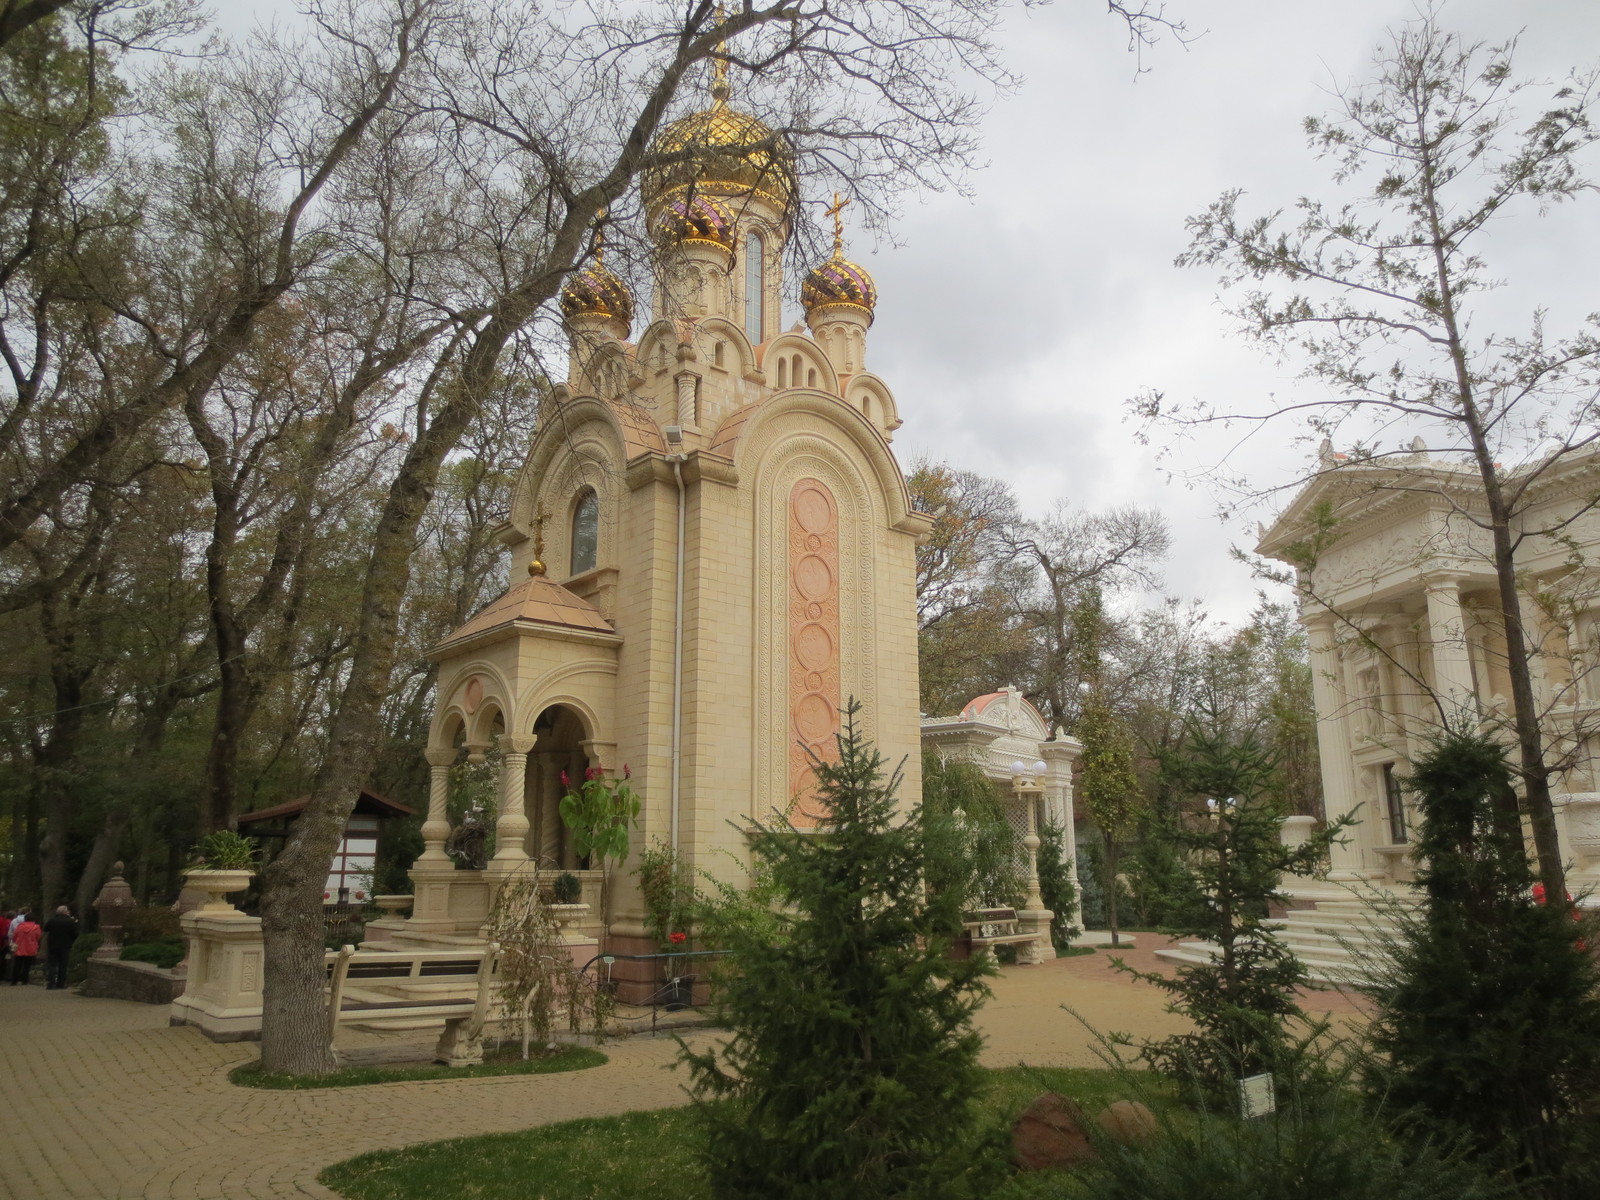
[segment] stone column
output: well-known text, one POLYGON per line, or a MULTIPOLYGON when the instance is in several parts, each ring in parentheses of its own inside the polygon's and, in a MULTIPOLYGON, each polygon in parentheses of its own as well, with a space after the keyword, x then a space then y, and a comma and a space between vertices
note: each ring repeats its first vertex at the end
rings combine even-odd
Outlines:
POLYGON ((526 839, 530 826, 524 811, 527 755, 536 741, 532 735, 505 735, 498 740, 502 750, 501 765, 501 803, 496 822, 496 848, 493 861, 509 866, 527 860, 526 839))
POLYGON ((540 863, 558 864, 557 854, 560 844, 559 830, 560 826, 559 803, 564 792, 560 779, 562 765, 558 752, 544 751, 537 756, 539 772, 538 818, 536 826, 536 841, 534 853, 540 863))
POLYGON ((1433 688, 1449 720, 1466 710, 1475 715, 1477 706, 1465 626, 1459 596, 1460 572, 1437 572, 1425 576, 1428 623, 1434 670, 1433 688))
MULTIPOLYGON (((1325 815, 1331 821, 1352 810, 1359 802, 1349 718, 1349 700, 1339 683, 1341 675, 1335 636, 1337 621, 1331 613, 1323 612, 1306 619, 1323 790, 1325 815)), ((1347 881, 1366 877, 1366 863, 1361 844, 1370 840, 1371 821, 1381 819, 1379 814, 1368 812, 1362 825, 1353 830, 1343 844, 1330 847, 1330 879, 1347 881)))
POLYGON ((449 772, 457 756, 457 749, 452 748, 429 748, 424 755, 430 766, 430 788, 427 817, 421 828, 424 846, 419 862, 446 864, 449 860, 444 848, 450 833, 447 811, 449 772))

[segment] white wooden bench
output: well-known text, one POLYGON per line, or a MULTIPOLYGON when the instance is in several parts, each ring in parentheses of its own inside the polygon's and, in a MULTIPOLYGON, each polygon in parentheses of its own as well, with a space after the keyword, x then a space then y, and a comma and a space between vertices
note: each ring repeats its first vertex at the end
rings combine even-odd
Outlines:
POLYGON ((443 1018, 444 1028, 435 1048, 435 1060, 456 1067, 482 1062, 482 1032, 488 1011, 499 952, 499 944, 491 943, 482 950, 448 951, 361 951, 348 944, 336 952, 328 951, 325 960, 328 977, 328 1039, 332 1047, 339 1023, 376 1019, 443 1018), (379 1000, 349 996, 350 985, 394 986, 409 981, 421 981, 457 990, 472 985, 473 998, 452 997, 379 1000))
POLYGON ((987 952, 992 954, 994 946, 1034 944, 1040 940, 1039 933, 1019 931, 1019 916, 1014 908, 983 908, 964 914, 963 923, 975 952, 987 952))

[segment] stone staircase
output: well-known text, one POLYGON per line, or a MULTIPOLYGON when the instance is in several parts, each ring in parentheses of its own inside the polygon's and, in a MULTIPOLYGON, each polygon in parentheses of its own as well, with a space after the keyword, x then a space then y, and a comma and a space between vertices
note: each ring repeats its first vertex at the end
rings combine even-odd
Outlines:
MULTIPOLYGON (((1315 899, 1302 895, 1301 902, 1312 906, 1290 910, 1284 917, 1268 922, 1283 943, 1297 956, 1314 982, 1332 986, 1360 985, 1368 980, 1368 963, 1382 958, 1386 942, 1394 935, 1400 914, 1415 905, 1409 896, 1388 892, 1358 893, 1341 889, 1320 891, 1315 899)), ((1157 958, 1176 963, 1200 964, 1212 961, 1218 949, 1212 942, 1189 941, 1156 952, 1157 958)))

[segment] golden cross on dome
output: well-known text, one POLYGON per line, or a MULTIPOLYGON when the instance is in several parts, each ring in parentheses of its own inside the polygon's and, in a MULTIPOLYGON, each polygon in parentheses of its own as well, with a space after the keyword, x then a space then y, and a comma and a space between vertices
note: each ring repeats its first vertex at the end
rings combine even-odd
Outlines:
POLYGON ((541 509, 534 519, 534 541, 533 556, 528 567, 529 576, 542 576, 547 572, 543 561, 544 553, 543 528, 548 516, 547 512, 541 509))
MULTIPOLYGON (((716 54, 712 61, 712 74, 711 95, 718 105, 725 104, 731 94, 726 39, 724 38, 717 43, 716 54)), ((727 15, 725 6, 719 3, 716 7, 715 14, 716 23, 720 26, 726 21, 727 15)))
POLYGON ((849 197, 841 197, 841 193, 835 192, 832 205, 825 208, 825 213, 833 218, 834 226, 834 249, 835 255, 842 255, 842 211, 850 202, 849 197))

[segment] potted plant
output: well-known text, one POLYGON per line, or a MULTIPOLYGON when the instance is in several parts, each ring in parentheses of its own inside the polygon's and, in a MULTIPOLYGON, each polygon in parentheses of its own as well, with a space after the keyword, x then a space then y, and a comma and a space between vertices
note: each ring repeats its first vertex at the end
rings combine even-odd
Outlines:
POLYGON ((578 877, 570 872, 562 871, 552 882, 549 889, 551 900, 547 907, 564 935, 569 925, 589 912, 590 905, 581 902, 582 884, 578 877))
POLYGON ((203 913, 238 912, 225 898, 230 894, 245 890, 254 874, 257 863, 258 843, 231 830, 224 829, 207 834, 195 847, 193 863, 185 872, 185 884, 206 891, 208 901, 198 910, 203 913))

